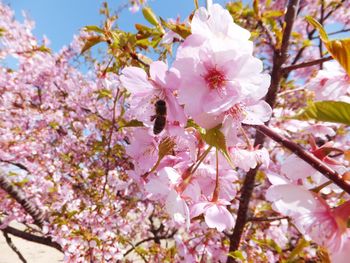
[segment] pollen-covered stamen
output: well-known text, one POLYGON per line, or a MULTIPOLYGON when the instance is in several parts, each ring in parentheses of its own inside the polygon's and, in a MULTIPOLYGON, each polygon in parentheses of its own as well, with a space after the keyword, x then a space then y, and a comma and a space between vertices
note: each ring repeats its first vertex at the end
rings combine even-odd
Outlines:
POLYGON ((224 84, 226 80, 224 72, 223 72, 214 67, 207 69, 207 71, 205 75, 204 74, 204 79, 208 87, 211 89, 223 90, 224 86, 224 84))
POLYGON ((246 113, 243 105, 239 103, 237 103, 224 113, 226 113, 226 115, 230 115, 234 118, 233 119, 240 121, 243 120, 246 113))

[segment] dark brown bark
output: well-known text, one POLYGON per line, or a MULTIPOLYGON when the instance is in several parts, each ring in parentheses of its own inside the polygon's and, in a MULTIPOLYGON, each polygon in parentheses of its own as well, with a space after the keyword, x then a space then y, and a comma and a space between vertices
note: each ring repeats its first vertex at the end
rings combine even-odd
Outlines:
MULTIPOLYGON (((23 239, 29 241, 34 242, 40 244, 46 245, 54 248, 62 252, 62 250, 61 246, 57 243, 52 241, 50 237, 45 237, 39 236, 29 233, 19 230, 10 226, 8 226, 0 231, 23 239)), ((0 223, 1 225, 1 221, 0 223)))
POLYGON ((26 212, 33 218, 35 224, 41 228, 43 224, 44 220, 44 214, 41 210, 41 209, 31 202, 30 202, 21 189, 15 186, 8 180, 6 175, 1 171, 0 172, 0 188, 4 190, 6 192, 21 205, 26 212))
POLYGON ((292 141, 278 134, 268 127, 264 125, 255 125, 253 127, 263 134, 267 136, 283 146, 291 151, 295 154, 301 159, 308 163, 311 166, 321 173, 338 186, 350 195, 350 185, 346 181, 342 179, 342 176, 335 171, 326 164, 316 157, 311 153, 305 150, 299 145, 292 141))
MULTIPOLYGON (((264 100, 273 108, 275 104, 280 82, 283 76, 283 72, 282 67, 286 60, 288 51, 289 41, 292 31, 293 26, 297 13, 299 5, 299 0, 290 0, 288 4, 287 11, 285 18, 285 28, 283 34, 282 43, 280 49, 276 49, 274 52, 273 61, 273 66, 271 76, 271 83, 267 94, 264 100)), ((233 232, 229 237, 230 243, 229 252, 233 252, 239 248, 240 243, 247 220, 247 215, 250 201, 253 191, 255 183, 255 179, 259 166, 254 169, 251 169, 246 175, 243 185, 241 189, 241 194, 238 212, 235 226, 233 232)), ((254 145, 262 145, 266 136, 261 133, 257 133, 254 145)), ((235 258, 229 257, 227 259, 227 263, 235 262, 235 258)))

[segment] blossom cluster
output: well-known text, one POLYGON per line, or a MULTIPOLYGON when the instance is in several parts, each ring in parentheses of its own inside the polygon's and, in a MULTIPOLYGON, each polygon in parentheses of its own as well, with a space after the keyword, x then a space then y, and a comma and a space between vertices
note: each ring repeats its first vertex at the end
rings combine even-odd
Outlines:
POLYGON ((253 168, 259 163, 268 164, 269 158, 266 150, 256 150, 240 140, 239 134, 243 124, 262 124, 270 119, 271 107, 262 99, 266 93, 270 82, 270 75, 262 73, 263 67, 262 62, 253 56, 253 45, 249 39, 250 33, 234 23, 229 12, 215 3, 208 10, 202 7, 196 11, 190 24, 192 34, 179 46, 172 68, 160 60, 150 64, 149 77, 143 69, 136 67, 125 67, 120 77, 121 85, 130 93, 128 113, 130 119, 135 118, 143 122, 145 127, 131 130, 130 145, 126 146, 126 152, 133 159, 134 165, 133 175, 153 198, 164 202, 165 207, 175 222, 190 225, 190 220, 203 214, 207 225, 220 231, 231 229, 234 225, 234 215, 227 210, 238 205, 233 201, 236 195, 239 176, 224 159, 222 155, 215 157, 215 149, 205 144, 200 145, 198 139, 200 133, 187 125, 190 118, 202 128, 209 130, 220 126, 223 134, 228 138, 227 143, 235 165, 246 170, 253 168), (155 103, 159 100, 165 101, 167 109, 167 120, 164 131, 159 135, 154 135, 152 131, 153 124, 151 120, 155 112, 155 103), (159 150, 167 139, 176 143, 171 153, 158 162, 159 150))
MULTIPOLYGON (((274 112, 264 99, 271 83, 269 68, 273 63, 272 44, 263 40, 253 49, 255 36, 233 21, 231 12, 217 4, 198 8, 186 23, 190 28, 189 36, 181 36, 172 31, 162 32, 162 46, 178 42, 173 61, 157 60, 148 64, 139 59, 140 64, 124 62, 117 70, 106 63, 93 63, 94 71, 84 74, 72 65, 72 59, 78 57, 84 48, 84 41, 96 38, 92 32, 82 32, 75 37, 72 44, 55 53, 49 50, 46 38, 41 43, 31 34, 34 24, 27 19, 22 23, 16 21, 10 8, 0 2, 0 58, 6 61, 0 67, 0 169, 8 174, 13 184, 19 186, 37 206, 42 208, 47 216, 42 232, 62 247, 67 262, 134 260, 136 255, 145 259, 144 253, 154 262, 171 261, 181 262, 216 261, 225 262, 228 252, 227 239, 235 225, 242 196, 241 188, 248 171, 259 167, 255 189, 250 205, 249 218, 253 223, 256 217, 277 217, 272 222, 249 226, 243 246, 242 258, 252 261, 276 262, 285 257, 278 251, 287 251, 299 247, 295 240, 303 238, 326 249, 334 262, 343 262, 350 245, 350 233, 347 226, 350 213, 350 200, 340 188, 332 184, 311 166, 269 140, 263 145, 254 146, 252 126, 269 122, 273 130, 305 144, 309 153, 340 174, 346 174, 349 151, 348 129, 339 124, 323 124, 284 118, 295 114, 294 109, 303 106, 304 99, 349 101, 349 77, 337 62, 326 62, 320 70, 301 69, 292 75, 302 78, 303 95, 287 88, 291 81, 280 84, 286 91, 279 94, 274 112), (7 58, 15 59, 17 65, 6 66, 7 58)), ((13 219, 26 224, 34 222, 18 204, 7 197, 7 193, 0 188, 0 229, 4 229, 13 219)), ((304 21, 296 20, 295 44, 290 51, 297 53, 305 44, 297 38, 307 37, 304 21)), ((266 3, 260 0, 260 12, 272 15, 283 14, 284 2, 266 3)), ((303 13, 315 9, 315 5, 301 1, 300 9, 303 13)), ((133 13, 148 1, 130 1, 133 13)), ((306 250, 305 258, 316 256, 315 246, 311 245, 306 250)), ((313 58, 317 52, 308 48, 304 57, 313 58)), ((336 16, 345 17, 343 13, 334 9, 336 16)))

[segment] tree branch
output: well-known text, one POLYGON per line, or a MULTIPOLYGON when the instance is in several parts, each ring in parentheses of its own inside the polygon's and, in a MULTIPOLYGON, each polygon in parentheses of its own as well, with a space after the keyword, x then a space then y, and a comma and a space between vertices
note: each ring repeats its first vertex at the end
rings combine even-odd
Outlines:
POLYGON ((280 220, 284 219, 288 219, 290 217, 284 216, 280 216, 278 217, 252 217, 248 219, 248 221, 253 222, 271 222, 280 220))
POLYGON ((27 263, 26 259, 25 259, 21 253, 13 243, 10 237, 9 237, 7 232, 3 232, 3 236, 4 236, 7 243, 10 248, 17 254, 19 258, 23 263, 27 263))
POLYGON ((298 64, 296 64, 289 66, 283 68, 283 73, 289 73, 291 71, 296 69, 308 67, 320 64, 324 62, 329 61, 333 59, 334 58, 330 56, 326 56, 328 57, 325 57, 311 61, 305 62, 298 64))
POLYGON ((29 173, 30 172, 27 167, 23 165, 20 163, 15 162, 6 160, 0 159, 0 162, 6 163, 12 165, 13 165, 29 173))
MULTIPOLYGON (((328 33, 326 34, 329 36, 338 34, 343 33, 349 32, 350 30, 350 28, 346 28, 336 31, 328 33)), ((310 39, 314 40, 312 39, 317 39, 321 36, 318 35, 316 36, 315 36, 310 39)))
POLYGON ((253 125, 253 127, 263 134, 269 137, 275 141, 291 151, 298 156, 298 157, 306 162, 333 182, 339 187, 349 194, 350 194, 350 184, 343 180, 341 175, 339 174, 311 153, 305 150, 300 146, 294 142, 278 134, 268 127, 264 125, 253 125))
POLYGON ((30 202, 21 189, 15 186, 8 180, 6 175, 1 171, 0 172, 0 188, 4 190, 6 192, 21 205, 24 209, 33 219, 35 224, 41 228, 43 224, 44 220, 44 214, 39 207, 38 207, 34 204, 30 202))
MULTIPOLYGON (((134 245, 131 244, 132 246, 129 250, 125 252, 123 256, 125 257, 135 249, 135 248, 143 243, 154 240, 157 244, 156 239, 156 237, 150 237, 145 239, 144 239, 138 242, 134 245)), ((163 236, 159 236, 158 235, 157 240, 161 241, 160 240, 173 238, 173 237, 177 232, 177 230, 173 230, 170 234, 162 235, 163 236)))
MULTIPOLYGON (((286 62, 290 36, 291 36, 293 25, 296 17, 299 5, 299 0, 290 0, 288 4, 287 12, 285 16, 285 27, 282 40, 281 48, 274 51, 273 62, 273 66, 271 76, 271 83, 267 94, 265 100, 271 107, 273 109, 275 104, 280 82, 283 76, 282 65, 286 62)), ((232 234, 229 239, 230 243, 229 252, 233 252, 238 249, 247 219, 249 204, 253 191, 255 183, 255 178, 259 167, 257 166, 256 168, 252 169, 247 173, 242 187, 240 200, 236 223, 232 234)), ((257 132, 254 146, 262 145, 265 139, 265 135, 257 132)), ((235 258, 229 257, 227 259, 227 263, 235 262, 235 258)))
MULTIPOLYGON (((230 236, 230 243, 229 252, 233 252, 237 250, 239 246, 244 229, 246 223, 248 218, 247 211, 248 213, 249 204, 252 194, 254 187, 256 174, 259 168, 259 165, 255 168, 250 170, 246 175, 243 186, 242 185, 241 195, 238 212, 237 213, 237 218, 233 233, 230 236)), ((227 257, 227 263, 235 262, 235 260, 231 257, 227 257)))
POLYGON ((39 236, 29 233, 19 230, 10 226, 5 227, 7 228, 1 229, 4 233, 10 234, 17 237, 21 238, 28 241, 33 242, 40 244, 49 246, 54 248, 61 252, 62 252, 62 250, 61 246, 57 243, 52 241, 53 240, 49 237, 45 237, 39 236))

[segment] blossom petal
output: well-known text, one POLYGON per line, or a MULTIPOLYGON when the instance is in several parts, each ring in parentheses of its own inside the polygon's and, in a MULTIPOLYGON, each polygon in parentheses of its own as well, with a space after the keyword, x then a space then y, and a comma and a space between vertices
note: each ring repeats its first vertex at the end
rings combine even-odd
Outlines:
POLYGON ((211 205, 205 212, 205 221, 209 228, 216 228, 217 230, 221 232, 226 229, 231 229, 234 225, 234 219, 230 212, 223 206, 217 205, 211 205))

